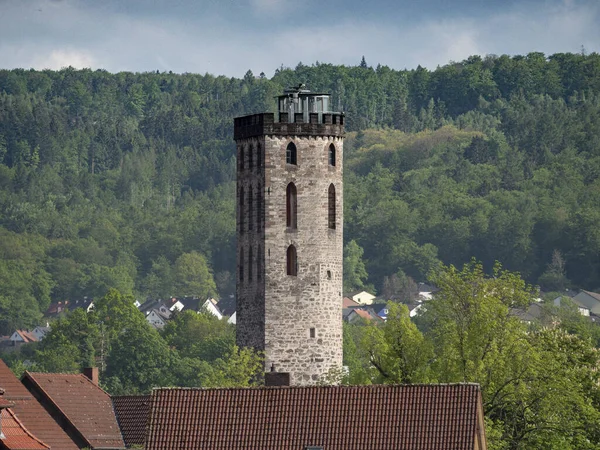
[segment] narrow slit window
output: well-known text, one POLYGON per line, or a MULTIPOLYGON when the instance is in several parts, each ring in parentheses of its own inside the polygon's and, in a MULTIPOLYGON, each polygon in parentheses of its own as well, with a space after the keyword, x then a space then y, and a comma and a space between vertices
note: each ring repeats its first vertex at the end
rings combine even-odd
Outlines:
POLYGON ((242 284, 244 280, 244 262, 245 264, 244 257, 244 252, 243 248, 240 249, 239 262, 239 279, 242 284))
POLYGON ((243 171, 244 169, 245 150, 244 144, 240 146, 239 165, 239 169, 243 171))
POLYGON ((314 328, 310 328, 310 338, 315 338, 316 336, 316 329, 314 328))
POLYGON ((328 226, 331 230, 336 228, 336 196, 334 184, 330 184, 328 191, 328 226))
POLYGON ((257 255, 257 280, 262 280, 262 249, 260 245, 258 246, 257 255))
POLYGON ((286 223, 287 227, 293 229, 297 229, 297 191, 296 187, 293 183, 289 183, 286 190, 286 223))
POLYGON ((251 246, 249 250, 248 269, 248 281, 251 282, 253 281, 253 250, 251 246))
POLYGON ((248 228, 249 230, 253 230, 253 214, 254 216, 253 204, 254 190, 250 188, 249 192, 248 205, 248 228))
POLYGON ((286 152, 286 163, 288 164, 297 165, 297 149, 294 143, 290 142, 287 147, 286 152))
POLYGON ((243 186, 240 190, 239 209, 239 221, 240 233, 242 234, 244 233, 245 223, 245 213, 244 209, 245 197, 245 192, 243 186))
POLYGON ((329 165, 332 166, 336 166, 336 149, 333 143, 329 146, 328 155, 329 165))
POLYGON ((298 272, 298 265, 296 248, 292 245, 290 245, 287 250, 287 275, 297 276, 298 272))
POLYGON ((257 231, 261 231, 262 217, 262 188, 260 184, 259 184, 257 188, 256 209, 256 227, 257 231))

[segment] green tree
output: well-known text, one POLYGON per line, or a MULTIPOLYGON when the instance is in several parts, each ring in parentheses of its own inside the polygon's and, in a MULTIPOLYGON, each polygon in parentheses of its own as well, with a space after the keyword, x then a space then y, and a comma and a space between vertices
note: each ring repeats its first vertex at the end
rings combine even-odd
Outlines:
POLYGON ((344 291, 347 292, 364 289, 365 285, 364 283, 368 276, 362 257, 364 252, 362 248, 358 245, 356 241, 352 240, 344 247, 344 291))
POLYGON ((178 356, 146 321, 130 321, 119 334, 118 338, 114 342, 108 355, 105 377, 105 382, 108 387, 112 387, 112 394, 133 394, 148 393, 152 387, 173 385, 175 381, 173 369, 176 363, 178 356))
POLYGON ((175 295, 182 296, 196 296, 200 298, 208 298, 216 295, 216 286, 214 281, 212 272, 204 255, 194 251, 182 254, 175 262, 174 267, 175 295))
POLYGON ((206 361, 213 361, 231 351, 235 344, 235 327, 224 320, 220 320, 208 312, 199 312, 184 310, 167 323, 162 332, 163 337, 169 346, 176 349, 182 357, 196 358, 206 361))
POLYGON ((433 352, 432 344, 417 328, 410 318, 408 308, 404 305, 389 302, 387 306, 388 310, 387 320, 383 326, 369 326, 367 337, 363 343, 369 347, 370 363, 377 369, 383 383, 420 383, 429 382, 433 352))

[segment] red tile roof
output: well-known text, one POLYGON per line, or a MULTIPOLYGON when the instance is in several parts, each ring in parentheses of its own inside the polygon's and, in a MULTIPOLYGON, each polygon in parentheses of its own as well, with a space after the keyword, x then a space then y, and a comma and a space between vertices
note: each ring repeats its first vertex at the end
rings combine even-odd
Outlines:
POLYGON ((480 391, 479 386, 472 384, 447 385, 365 386, 252 388, 246 389, 155 389, 152 394, 151 412, 146 443, 146 450, 193 449, 228 450, 249 449, 272 450, 296 450, 311 446, 322 447, 327 450, 396 450, 461 450, 486 449, 480 391))
POLYGON ((81 374, 54 374, 25 372, 22 382, 55 417, 59 417, 65 428, 70 435, 82 438, 86 446, 93 448, 114 449, 121 449, 125 447, 117 422, 110 397, 107 393, 81 374))
POLYGON ((357 302, 356 302, 350 298, 346 297, 343 297, 343 308, 358 307, 361 305, 357 302))
POLYGON ((114 408, 124 441, 126 446, 130 447, 135 445, 139 446, 143 446, 146 432, 146 427, 150 412, 150 395, 133 395, 129 396, 113 396, 112 399, 114 408))
POLYGON ((36 342, 38 341, 38 339, 34 334, 27 330, 16 330, 16 332, 21 338, 25 343, 36 342))
POLYGON ((10 409, 3 409, 0 414, 2 430, 4 437, 0 443, 10 450, 26 450, 49 449, 50 447, 38 439, 29 432, 10 409))
POLYGON ((75 450, 79 448, 76 445, 41 405, 15 376, 1 359, 0 362, 0 386, 5 389, 4 400, 13 402, 15 404, 11 410, 27 430, 35 436, 53 449, 68 450, 75 450))

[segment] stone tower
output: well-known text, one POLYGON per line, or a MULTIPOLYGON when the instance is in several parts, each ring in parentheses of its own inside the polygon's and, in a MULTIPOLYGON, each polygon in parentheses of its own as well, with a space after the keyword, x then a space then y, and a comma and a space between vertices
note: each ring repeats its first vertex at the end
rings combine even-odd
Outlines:
POLYGON ((266 369, 290 374, 290 384, 295 385, 314 384, 332 368, 342 369, 343 202, 342 161, 343 157, 344 115, 330 111, 330 96, 303 90, 302 85, 279 96, 277 113, 264 113, 235 118, 234 135, 237 147, 237 342, 239 347, 251 347, 264 352, 266 369))

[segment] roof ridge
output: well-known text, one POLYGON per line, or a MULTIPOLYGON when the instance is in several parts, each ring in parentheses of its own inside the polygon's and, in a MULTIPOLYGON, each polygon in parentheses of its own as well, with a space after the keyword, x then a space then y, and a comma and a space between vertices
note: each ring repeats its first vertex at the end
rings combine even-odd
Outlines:
POLYGON ((47 448, 50 449, 51 447, 39 439, 29 431, 16 415, 12 410, 11 408, 6 408, 6 410, 12 417, 26 434, 41 445, 42 445, 47 448))
POLYGON ((316 385, 310 386, 263 386, 241 387, 213 387, 209 388, 199 387, 154 387, 151 392, 160 391, 213 391, 217 390, 222 391, 251 390, 268 390, 291 389, 304 390, 317 389, 321 390, 332 389, 348 390, 355 389, 390 389, 396 387, 412 388, 413 387, 430 387, 434 388, 438 387, 459 386, 469 386, 476 387, 480 390, 480 384, 475 382, 456 382, 452 383, 425 383, 403 384, 386 384, 364 385, 330 385, 320 386, 316 385))
POLYGON ((63 373, 41 372, 33 372, 27 371, 25 372, 31 375, 56 376, 70 376, 78 378, 81 378, 90 383, 96 388, 105 394, 106 394, 109 399, 111 398, 110 394, 103 389, 97 384, 96 384, 86 376, 81 373, 63 373))

